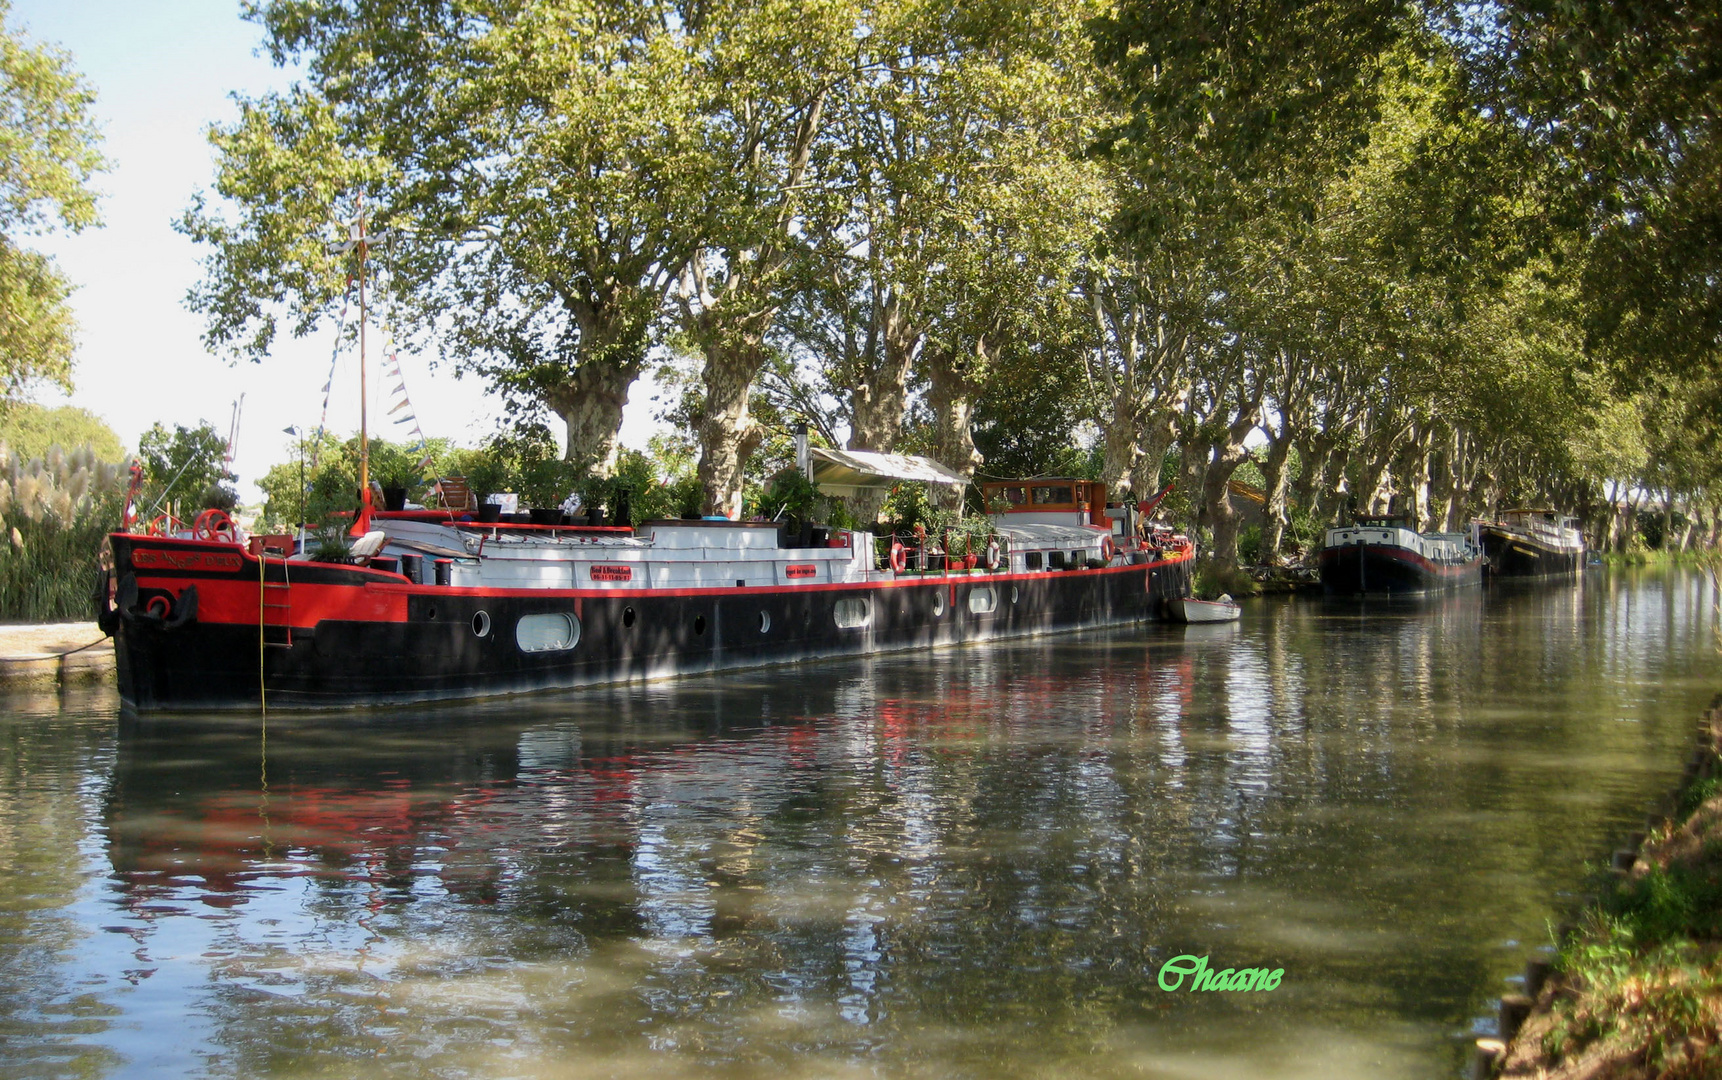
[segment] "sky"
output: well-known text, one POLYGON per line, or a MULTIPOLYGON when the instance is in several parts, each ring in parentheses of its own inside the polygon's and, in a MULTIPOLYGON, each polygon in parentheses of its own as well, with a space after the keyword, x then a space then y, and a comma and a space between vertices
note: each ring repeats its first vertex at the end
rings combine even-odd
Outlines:
MULTIPOLYGON (((237 402, 244 396, 235 459, 242 501, 260 499, 255 483, 272 464, 295 459, 294 440, 283 428, 317 429, 335 343, 333 327, 298 341, 284 332, 267 361, 233 363, 211 354, 201 341, 202 321, 183 301, 201 275, 201 251, 172 227, 196 193, 213 187, 214 161, 206 130, 239 115, 232 95, 252 96, 291 85, 292 76, 259 54, 260 30, 239 17, 239 0, 13 0, 9 28, 64 50, 96 94, 95 108, 110 169, 95 180, 104 226, 73 235, 26 238, 25 244, 52 255, 77 288, 72 300, 79 326, 74 392, 68 396, 50 391, 36 395, 42 405, 75 404, 101 416, 131 448, 152 424, 193 426, 207 420, 227 434, 237 402)), ((425 434, 475 446, 504 424, 503 407, 473 378, 459 379, 434 356, 402 353, 399 360, 407 391, 425 434)), ((328 429, 344 436, 358 430, 359 395, 356 356, 341 356, 328 416, 328 429)), ((646 383, 633 391, 622 430, 624 444, 641 448, 654 429, 646 383)), ((378 356, 370 354, 373 434, 382 384, 378 356)), ((391 427, 383 436, 398 440, 401 427, 391 427)))

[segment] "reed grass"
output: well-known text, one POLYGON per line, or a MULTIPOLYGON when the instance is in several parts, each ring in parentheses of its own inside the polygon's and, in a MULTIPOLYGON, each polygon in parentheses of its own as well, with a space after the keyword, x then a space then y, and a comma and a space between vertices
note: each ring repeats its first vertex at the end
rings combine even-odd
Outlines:
POLYGON ((125 471, 124 465, 100 462, 89 446, 68 452, 55 445, 43 457, 23 460, 0 442, 0 583, 0 620, 42 622, 93 618, 92 598, 101 546, 106 534, 118 528, 122 508, 125 471))

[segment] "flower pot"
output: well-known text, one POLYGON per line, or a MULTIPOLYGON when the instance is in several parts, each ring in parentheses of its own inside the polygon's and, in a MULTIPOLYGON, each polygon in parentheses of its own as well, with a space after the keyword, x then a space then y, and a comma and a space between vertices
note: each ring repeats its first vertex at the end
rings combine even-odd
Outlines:
POLYGON ((404 511, 408 491, 407 487, 383 486, 384 506, 385 511, 404 511))
POLYGON ((972 570, 978 565, 978 556, 971 554, 963 557, 963 564, 965 569, 972 570))
POLYGON ((500 522, 502 515, 502 508, 500 504, 492 503, 485 503, 478 508, 477 520, 482 523, 495 523, 500 522))
POLYGON ((541 526, 553 526, 562 524, 563 515, 560 507, 535 507, 528 510, 530 524, 541 526))

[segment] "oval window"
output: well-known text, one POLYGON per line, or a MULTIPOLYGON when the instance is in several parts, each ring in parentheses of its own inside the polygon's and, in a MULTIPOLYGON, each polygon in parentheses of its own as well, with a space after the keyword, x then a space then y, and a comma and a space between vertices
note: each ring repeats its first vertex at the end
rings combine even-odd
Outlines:
POLYGON ((870 619, 870 609, 867 599, 850 598, 838 600, 834 606, 834 618, 838 628, 851 628, 865 626, 870 619))
POLYGON ((471 624, 473 633, 480 638, 490 635, 491 619, 486 611, 480 610, 474 616, 471 624))
POLYGON ((529 653, 572 649, 579 639, 580 627, 578 620, 570 614, 562 613, 525 615, 517 622, 516 638, 520 651, 529 653))
POLYGON ((969 590, 967 601, 968 607, 971 613, 982 614, 993 612, 997 606, 997 593, 992 587, 980 587, 969 590))
POLYGON ((933 601, 933 614, 936 618, 940 617, 944 614, 946 605, 943 588, 936 588, 934 592, 933 601))

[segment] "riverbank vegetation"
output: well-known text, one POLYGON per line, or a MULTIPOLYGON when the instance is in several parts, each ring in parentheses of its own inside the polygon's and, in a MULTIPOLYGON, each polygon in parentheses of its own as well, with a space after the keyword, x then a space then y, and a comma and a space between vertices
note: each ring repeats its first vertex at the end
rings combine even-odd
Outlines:
POLYGON ((1500 1075, 1575 1080, 1599 1078, 1700 1078, 1722 1074, 1722 782, 1712 776, 1691 781, 1680 794, 1672 820, 1649 835, 1634 867, 1622 878, 1611 878, 1556 955, 1556 979, 1544 1002, 1545 1009, 1523 1029, 1500 1075))
POLYGON ((122 464, 101 461, 89 446, 68 453, 55 445, 42 457, 25 459, 0 444, 0 529, 4 529, 5 552, 0 557, 0 618, 30 622, 89 618, 98 565, 98 554, 106 534, 119 526, 127 472, 122 464))
POLYGON ((1398 3, 999 3, 507 4, 483 20, 434 5, 409 13, 332 0, 256 5, 270 54, 304 73, 293 89, 244 101, 241 120, 213 131, 220 175, 181 226, 210 252, 209 274, 193 297, 214 348, 261 356, 279 331, 311 332, 344 298, 355 266, 320 232, 363 211, 378 239, 371 272, 409 337, 504 395, 529 423, 556 422, 574 468, 600 480, 616 472, 622 400, 648 366, 679 363, 701 511, 733 513, 773 465, 758 449, 799 416, 838 446, 923 452, 971 476, 1078 470, 1138 499, 1175 479, 1215 558, 1235 563, 1246 527, 1263 562, 1295 556, 1329 520, 1393 505, 1425 527, 1450 528, 1510 505, 1547 504, 1580 513, 1600 547, 1630 548, 1646 509, 1686 523, 1659 538, 1666 548, 1714 547, 1722 531, 1717 355, 1722 295, 1709 197, 1721 160, 1715 140, 1716 11, 1675 2, 1636 25, 1604 5, 1398 3), (1239 503, 1228 484, 1249 465, 1262 501, 1239 503))

